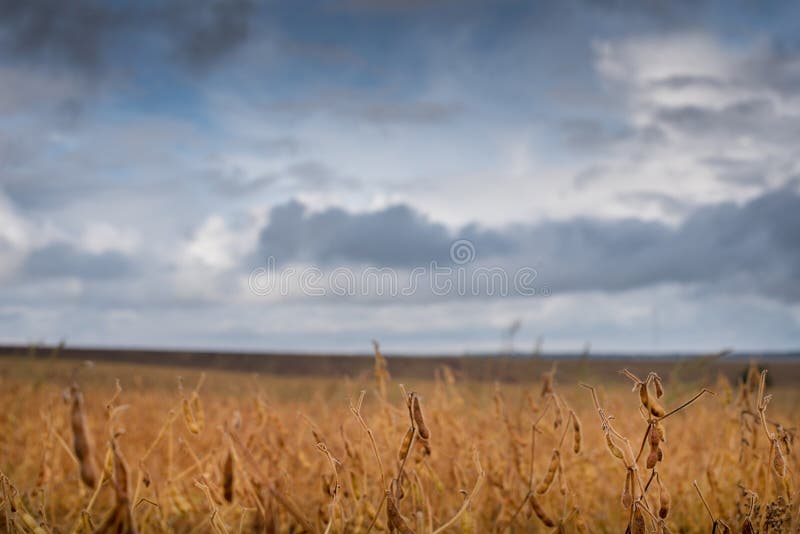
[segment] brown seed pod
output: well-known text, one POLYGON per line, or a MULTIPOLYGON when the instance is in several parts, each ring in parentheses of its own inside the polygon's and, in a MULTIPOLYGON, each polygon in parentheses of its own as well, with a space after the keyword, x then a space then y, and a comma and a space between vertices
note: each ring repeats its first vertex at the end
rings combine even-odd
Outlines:
POLYGON ((388 490, 387 493, 387 519, 390 527, 396 530, 401 534, 414 534, 414 532, 408 525, 399 512, 394 498, 388 490))
POLYGON ((561 407, 557 397, 554 393, 551 398, 553 399, 554 418, 553 425, 554 430, 556 430, 560 427, 563 422, 563 416, 561 407))
POLYGON ((24 524, 29 530, 35 534, 44 534, 45 532, 41 527, 37 521, 27 512, 22 508, 20 515, 24 524))
POLYGON ((559 485, 559 490, 562 495, 565 496, 568 494, 568 489, 567 480, 565 475, 563 462, 559 459, 558 473, 559 485))
POLYGON ((655 425, 654 429, 657 433, 661 442, 666 442, 666 431, 664 426, 661 422, 657 422, 655 425))
POLYGON ((118 448, 115 440, 113 437, 110 443, 110 447, 113 457, 113 484, 116 500, 114 508, 104 521, 94 532, 115 532, 129 534, 137 534, 138 532, 133 516, 129 500, 128 475, 127 465, 118 448))
POLYGON ((783 445, 786 454, 791 454, 791 448, 793 440, 793 436, 788 432, 779 424, 777 430, 779 437, 779 442, 783 445))
POLYGON ((105 483, 113 478, 114 460, 114 455, 110 448, 107 450, 105 458, 103 464, 103 472, 101 476, 101 483, 105 483))
POLYGON ((536 493, 541 494, 539 495, 546 493, 553 481, 559 466, 560 460, 560 453, 558 449, 554 449, 551 458, 550 464, 544 478, 540 482, 536 489, 536 493))
POLYGON ((168 493, 172 499, 175 509, 182 514, 187 514, 194 510, 192 506, 180 490, 174 483, 170 482, 168 486, 168 493))
POLYGON ((640 399, 644 407, 649 410, 650 408, 651 401, 648 390, 645 383, 639 383, 639 389, 640 399))
POLYGON ((579 454, 581 449, 581 425, 580 421, 574 411, 571 411, 570 414, 572 418, 573 426, 573 451, 575 454, 579 454))
POLYGON ((545 526, 550 527, 555 527, 555 522, 552 518, 548 516, 544 509, 539 502, 534 494, 530 494, 529 499, 529 503, 534 513, 537 517, 545 526))
POLYGON ((650 411, 653 416, 658 417, 662 417, 666 414, 666 410, 659 404, 654 402, 651 405, 650 411))
POLYGON ((661 380, 660 377, 656 376, 654 378, 654 382, 657 398, 661 398, 664 394, 663 389, 663 385, 661 380))
POLYGON ((322 493, 327 496, 332 496, 335 494, 334 487, 334 479, 333 475, 322 473, 320 479, 321 477, 321 483, 322 493))
POLYGON ((651 399, 649 409, 651 414, 655 417, 663 417, 666 413, 665 409, 661 405, 659 402, 654 399, 651 399))
POLYGON ((233 499, 234 491, 234 460, 232 452, 229 450, 223 466, 223 495, 225 500, 230 503, 233 499))
MULTIPOLYGON (((396 480, 392 482, 394 489, 394 494, 397 501, 403 500, 405 496, 405 491, 403 485, 402 480, 396 480)), ((405 478, 403 473, 401 473, 401 478, 405 478)))
POLYGON ((92 444, 89 435, 82 394, 76 382, 71 388, 72 405, 71 408, 71 425, 73 433, 73 442, 75 455, 79 462, 81 480, 89 487, 94 487, 97 480, 97 467, 94 459, 92 455, 92 444))
MULTIPOLYGON (((475 530, 475 522, 470 509, 468 507, 461 516, 460 525, 462 534, 474 534, 475 530)), ((420 529, 420 530, 424 530, 424 520, 418 524, 420 529)), ((423 512, 417 512, 420 514, 423 512)))
POLYGON ((629 509, 632 503, 632 492, 631 494, 632 478, 633 474, 631 470, 627 470, 625 482, 621 498, 621 502, 624 509, 629 509))
POLYGON ((199 426, 196 421, 192 410, 190 402, 188 399, 184 398, 182 402, 182 406, 184 421, 186 425, 190 432, 194 434, 198 434, 200 430, 199 426))
POLYGON ((607 447, 612 455, 620 459, 624 460, 624 456, 622 451, 614 443, 612 439, 610 434, 606 433, 606 439, 607 447))
POLYGON ((425 423, 423 416, 419 399, 418 395, 414 395, 413 400, 413 418, 419 432, 420 437, 426 440, 430 438, 430 432, 428 428, 425 423))
POLYGON ((402 461, 408 454, 412 439, 414 431, 414 427, 409 427, 402 440, 400 449, 398 451, 398 459, 402 461))
POLYGON ((204 413, 201 406, 199 396, 195 391, 192 396, 191 401, 191 405, 193 414, 199 430, 202 430, 204 426, 204 413))
POLYGON ((128 470, 127 465, 118 448, 116 442, 116 440, 112 439, 111 444, 114 460, 114 486, 118 503, 122 501, 127 501, 129 492, 128 485, 128 470))
POLYGON ((742 534, 755 534, 755 531, 751 521, 749 517, 746 517, 743 522, 741 528, 742 534))
POLYGON ((666 413, 663 407, 654 399, 650 397, 646 383, 640 383, 639 388, 640 398, 643 405, 654 417, 662 417, 666 413))
POLYGON ((659 460, 658 455, 658 449, 651 449, 650 453, 649 453, 647 458, 646 465, 647 469, 653 469, 659 460))
POLYGON ((663 484, 659 484, 659 507, 658 514, 661 519, 666 519, 669 513, 671 502, 671 498, 669 493, 666 488, 663 484))
POLYGON ((659 432, 655 426, 651 426, 649 430, 649 436, 648 436, 651 449, 655 449, 655 448, 659 447, 661 440, 659 432))
POLYGON ((417 440, 415 445, 418 455, 418 461, 422 461, 425 457, 430 456, 432 451, 430 444, 427 440, 421 439, 417 440))
POLYGON ((350 480, 353 494, 357 500, 361 498, 361 485, 360 480, 358 476, 355 471, 350 471, 350 480))
POLYGON ((540 396, 544 397, 549 394, 553 393, 553 372, 551 371, 542 374, 542 388, 540 396))
POLYGON ((783 478, 786 473, 786 463, 779 443, 776 439, 773 442, 774 453, 773 462, 773 468, 775 472, 779 477, 783 478))
POLYGON ((646 534, 646 525, 644 516, 639 506, 636 506, 633 513, 630 526, 631 534, 646 534))

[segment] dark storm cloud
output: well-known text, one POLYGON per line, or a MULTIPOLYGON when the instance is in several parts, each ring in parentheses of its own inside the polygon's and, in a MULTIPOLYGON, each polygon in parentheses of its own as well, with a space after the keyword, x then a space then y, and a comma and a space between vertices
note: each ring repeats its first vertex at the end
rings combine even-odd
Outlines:
POLYGON ((147 40, 154 37, 166 40, 172 50, 190 65, 201 67, 219 59, 240 45, 247 39, 256 3, 248 0, 208 0, 194 1, 184 0, 167 4, 128 2, 106 2, 98 0, 78 0, 67 2, 56 0, 0 0, 0 40, 6 53, 13 57, 57 64, 63 63, 95 71, 110 59, 105 56, 115 50, 133 54, 141 52, 147 40))
POLYGON ((632 219, 612 221, 585 219, 543 223, 518 234, 526 257, 538 259, 543 277, 556 290, 593 290, 618 291, 662 283, 713 284, 727 280, 742 284, 737 290, 743 292, 757 292, 780 300, 797 301, 800 297, 800 197, 794 189, 785 188, 767 193, 743 205, 728 203, 698 207, 675 229, 663 224, 632 219))
POLYGON ((339 3, 336 8, 352 12, 375 14, 395 17, 399 15, 411 16, 421 14, 428 16, 435 14, 448 17, 473 16, 478 14, 489 15, 498 12, 529 12, 542 17, 557 13, 565 15, 589 9, 595 12, 631 15, 654 19, 663 24, 684 20, 703 12, 710 2, 706 0, 697 1, 687 0, 658 0, 645 2, 634 0, 581 0, 538 2, 522 2, 518 0, 501 0, 490 3, 480 0, 439 0, 433 3, 421 0, 347 0, 339 3))
POLYGON ((134 273, 134 267, 129 258, 117 252, 92 253, 80 250, 67 243, 57 242, 35 250, 27 257, 22 271, 26 276, 36 278, 50 278, 71 277, 90 280, 108 280, 122 277, 134 273))
MULTIPOLYGON (((0 0, 0 47, 10 57, 53 64, 77 66, 95 72, 116 60, 127 62, 139 55, 158 62, 166 55, 191 68, 202 70, 224 58, 254 36, 275 36, 284 54, 302 59, 310 53, 361 61, 374 55, 389 42, 412 35, 416 37, 434 36, 460 28, 471 30, 480 27, 481 44, 493 42, 498 35, 519 32, 526 35, 532 28, 546 27, 555 21, 576 24, 586 18, 598 23, 598 17, 614 19, 613 30, 619 23, 664 26, 686 25, 707 10, 696 2, 637 2, 633 1, 523 2, 512 0, 488 3, 479 0, 426 2, 396 0, 296 3, 265 0, 178 0, 171 2, 154 2, 83 0, 0 0)), ((423 110, 423 115, 450 114, 452 110, 423 110)), ((375 67, 386 67, 380 61, 375 67)))
POLYGON ((712 3, 710 0, 652 0, 648 1, 628 0, 576 0, 572 2, 564 2, 576 9, 590 11, 592 16, 609 16, 624 17, 629 25, 637 20, 656 25, 663 28, 672 28, 692 25, 706 16, 712 3))
MULTIPOLYGON (((277 261, 306 260, 330 264, 338 262, 366 263, 402 267, 426 265, 432 261, 449 263, 449 250, 453 237, 445 226, 431 221, 407 205, 395 205, 375 212, 353 214, 338 208, 332 208, 316 213, 309 213, 300 202, 291 202, 271 209, 269 225, 261 231, 259 252, 263 256, 274 256, 277 261)), ((506 244, 502 236, 470 226, 464 229, 463 235, 476 240, 481 239, 484 253, 493 253, 506 250, 506 244)))
POLYGON ((455 233, 425 218, 408 206, 396 205, 377 212, 354 214, 336 208, 310 214, 301 203, 294 202, 273 208, 268 226, 261 233, 259 254, 273 256, 279 261, 303 260, 331 264, 367 263, 394 267, 427 266, 431 261, 446 262, 453 239, 466 238, 473 241, 479 257, 510 267, 533 266, 539 270, 542 281, 556 291, 596 290, 614 292, 664 283, 694 284, 711 286, 722 283, 739 284, 738 291, 762 294, 775 299, 792 302, 800 301, 800 195, 792 188, 783 188, 769 192, 742 205, 728 203, 698 207, 676 229, 662 223, 633 219, 609 220, 582 218, 508 227, 501 231, 485 231, 476 226, 466 226, 455 233))
POLYGON ((251 23, 258 3, 252 0, 216 0, 216 1, 196 3, 192 1, 179 2, 177 7, 173 7, 168 14, 171 29, 176 32, 177 50, 191 65, 204 67, 216 61, 245 42, 249 36, 251 23))
POLYGON ((17 56, 58 60, 65 60, 71 63, 93 68, 97 66, 105 39, 118 28, 128 23, 130 19, 126 19, 124 11, 110 3, 87 0, 80 0, 73 2, 62 2, 58 0, 0 0, 0 37, 7 51, 17 56))
POLYGON ((390 207, 374 213, 352 214, 338 208, 332 208, 319 213, 308 213, 303 205, 296 201, 271 209, 269 225, 260 234, 260 249, 263 254, 274 256, 278 261, 305 260, 324 262, 366 262, 384 265, 408 265, 440 259, 447 254, 450 239, 445 226, 428 221, 410 207, 402 205, 390 207))

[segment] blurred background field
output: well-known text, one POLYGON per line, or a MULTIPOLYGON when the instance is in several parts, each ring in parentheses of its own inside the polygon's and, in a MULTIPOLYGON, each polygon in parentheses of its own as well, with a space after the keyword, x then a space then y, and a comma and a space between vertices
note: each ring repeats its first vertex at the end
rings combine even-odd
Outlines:
MULTIPOLYGON (((557 361, 559 376, 577 381, 592 378, 597 380, 625 382, 618 371, 624 367, 641 372, 655 371, 663 377, 671 377, 682 381, 697 382, 712 380, 720 373, 733 382, 745 372, 751 361, 771 369, 770 384, 793 386, 800 384, 800 353, 722 353, 703 354, 646 356, 577 353, 536 355, 517 353, 513 356, 497 354, 455 356, 451 355, 409 356, 401 354, 391 354, 393 376, 401 378, 432 379, 437 368, 448 366, 459 378, 480 381, 525 382, 536 379, 557 361)), ((371 373, 374 363, 372 355, 366 352, 346 354, 296 353, 278 353, 82 348, 53 345, 0 345, 0 362, 6 358, 21 360, 53 360, 105 362, 224 370, 285 376, 357 377, 365 373, 371 373)))

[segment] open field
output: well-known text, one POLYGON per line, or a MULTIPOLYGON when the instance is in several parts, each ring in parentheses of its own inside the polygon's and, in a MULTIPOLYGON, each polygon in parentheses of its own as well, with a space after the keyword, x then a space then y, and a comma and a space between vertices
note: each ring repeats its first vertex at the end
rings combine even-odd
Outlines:
MULTIPOLYGON (((726 353, 665 356, 627 356, 612 354, 548 354, 511 357, 500 354, 457 356, 452 355, 438 356, 434 355, 416 356, 391 354, 392 376, 398 379, 432 379, 437 369, 447 365, 460 379, 509 383, 531 383, 558 361, 560 378, 575 382, 590 378, 605 384, 617 381, 623 383, 618 370, 627 367, 645 373, 652 371, 678 381, 713 381, 721 373, 734 383, 745 371, 750 361, 755 361, 771 370, 770 382, 777 386, 795 386, 800 384, 800 352, 722 355, 726 353)), ((188 350, 105 349, 75 347, 6 345, 0 347, 0 358, 43 359, 50 361, 54 359, 138 364, 257 373, 278 376, 297 376, 354 377, 371 373, 374 365, 373 354, 331 354, 219 352, 188 350)))
POLYGON ((745 384, 737 382, 747 369, 746 361, 709 358, 675 361, 569 359, 558 366, 553 376, 549 359, 484 359, 426 360, 415 367, 405 359, 358 360, 346 373, 335 367, 277 374, 130 363, 84 362, 41 355, 0 358, 0 467, 2 478, 0 530, 27 532, 368 532, 621 532, 629 525, 632 532, 705 532, 728 525, 737 532, 748 522, 755 532, 798 531, 797 456, 793 443, 800 401, 797 364, 790 360, 767 361, 771 383, 760 393, 760 375, 753 367, 745 384), (624 366, 647 383, 646 411, 640 386, 617 372, 624 366), (669 413, 705 389, 713 390, 677 413, 669 413), (579 384, 595 386, 602 419, 589 389, 579 384))

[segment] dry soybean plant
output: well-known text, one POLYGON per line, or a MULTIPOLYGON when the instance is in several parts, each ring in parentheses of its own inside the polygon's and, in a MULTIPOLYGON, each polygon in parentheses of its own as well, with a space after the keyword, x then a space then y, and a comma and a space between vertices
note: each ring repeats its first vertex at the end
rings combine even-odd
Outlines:
POLYGON ((0 425, 0 532, 50 533, 239 532, 352 533, 393 532, 402 534, 570 532, 797 532, 799 508, 794 494, 796 457, 792 406, 767 392, 767 375, 753 366, 736 386, 721 377, 711 392, 651 373, 638 376, 626 368, 618 381, 631 380, 635 397, 621 384, 561 384, 554 366, 542 374, 540 383, 488 385, 460 380, 457 370, 441 366, 433 379, 407 387, 392 380, 390 362, 375 343, 375 373, 351 379, 283 379, 211 372, 176 380, 174 370, 146 370, 150 383, 113 381, 118 367, 47 370, 48 380, 35 381, 0 372, 4 409, 0 425), (599 429, 587 423, 599 416, 599 429))
MULTIPOLYGON (((529 509, 528 519, 533 514, 545 527, 554 528, 561 533, 570 523, 577 532, 587 532, 587 527, 578 504, 579 498, 571 491, 562 451, 568 432, 572 431, 572 446, 566 454, 578 455, 581 451, 582 441, 582 426, 576 412, 567 407, 566 401, 555 390, 555 378, 556 366, 543 375, 541 397, 544 406, 540 408, 531 400, 532 413, 537 414, 531 425, 529 450, 530 454, 526 493, 508 522, 508 528, 514 527, 521 511, 527 505, 529 509), (539 426, 552 407, 553 418, 549 426, 554 434, 560 431, 560 435, 550 454, 546 470, 537 480, 535 473, 536 434, 542 431, 539 426), (561 507, 555 512, 547 510, 542 501, 545 496, 558 478, 561 507), (567 411, 567 424, 564 424, 563 411, 567 411)), ((506 425, 513 441, 517 441, 506 413, 505 415, 506 425)), ((497 402, 502 405, 498 391, 496 395, 497 402)))
POLYGON ((640 413, 647 425, 638 453, 634 454, 629 439, 614 428, 612 420, 601 406, 594 387, 583 384, 591 393, 593 402, 600 419, 601 427, 608 450, 614 458, 620 461, 625 470, 625 477, 621 495, 621 505, 629 512, 627 530, 634 534, 642 534, 649 531, 660 533, 670 533, 667 523, 671 505, 670 494, 656 467, 665 459, 662 447, 666 442, 666 432, 664 420, 688 407, 710 390, 704 389, 689 400, 667 412, 659 400, 665 394, 661 378, 651 371, 643 381, 627 369, 620 371, 634 383, 633 391, 638 393, 641 404, 640 413), (646 457, 645 468, 650 471, 649 478, 644 483, 639 468, 640 458, 648 445, 650 450, 646 457), (648 491, 654 487, 655 503, 652 502, 648 491), (650 390, 651 384, 656 393, 654 398, 650 390))

